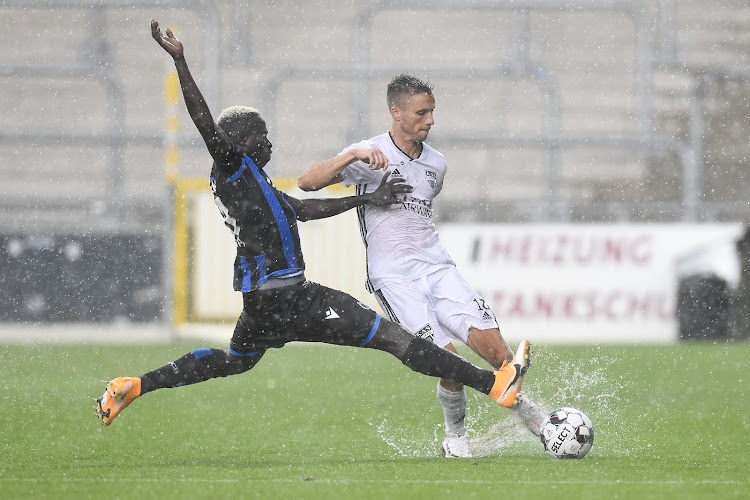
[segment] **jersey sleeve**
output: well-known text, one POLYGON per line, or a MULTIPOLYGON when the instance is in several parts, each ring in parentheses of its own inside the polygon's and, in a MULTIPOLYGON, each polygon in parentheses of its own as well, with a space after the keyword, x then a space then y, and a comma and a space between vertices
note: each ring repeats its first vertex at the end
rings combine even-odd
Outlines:
POLYGON ((436 185, 434 191, 434 195, 437 196, 442 190, 445 178, 448 172, 447 162, 443 154, 433 149, 435 155, 438 157, 437 163, 440 167, 438 171, 439 173, 436 185))
MULTIPOLYGON (((359 160, 354 162, 341 171, 341 175, 343 179, 342 185, 346 187, 358 184, 371 183, 377 180, 378 172, 370 169, 368 164, 359 160)), ((373 149, 373 144, 369 141, 365 140, 351 145, 340 152, 339 156, 353 149, 360 148, 364 148, 373 149)))

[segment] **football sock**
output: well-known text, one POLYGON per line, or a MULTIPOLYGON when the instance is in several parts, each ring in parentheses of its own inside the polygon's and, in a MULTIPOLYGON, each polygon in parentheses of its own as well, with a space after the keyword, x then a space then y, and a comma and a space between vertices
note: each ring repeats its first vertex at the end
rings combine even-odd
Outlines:
POLYGON ((522 392, 520 395, 517 405, 511 409, 517 417, 521 419, 525 425, 534 435, 539 436, 541 424, 546 417, 547 413, 544 408, 530 400, 527 395, 522 392))
POLYGON ((434 344, 430 341, 415 336, 410 342, 401 360, 403 364, 413 370, 426 375, 438 377, 458 382, 485 394, 489 394, 495 381, 495 376, 493 372, 481 369, 453 353, 434 344))
POLYGON ((437 385, 437 397, 441 404, 445 420, 445 424, 446 434, 462 435, 466 435, 465 421, 467 400, 465 391, 463 388, 459 391, 451 391, 443 387, 439 381, 437 385))
POLYGON ((141 376, 141 395, 157 389, 178 387, 197 383, 214 378, 228 376, 242 373, 252 368, 262 357, 262 353, 249 356, 230 356, 227 351, 218 349, 199 349, 189 353, 178 359, 141 376))

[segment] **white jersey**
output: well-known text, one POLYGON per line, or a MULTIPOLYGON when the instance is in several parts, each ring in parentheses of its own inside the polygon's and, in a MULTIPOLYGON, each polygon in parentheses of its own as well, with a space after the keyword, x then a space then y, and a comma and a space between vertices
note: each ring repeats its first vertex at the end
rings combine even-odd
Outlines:
POLYGON ((367 255, 368 282, 367 287, 369 291, 378 290, 388 284, 412 281, 447 267, 455 267, 455 263, 447 253, 439 240, 432 218, 433 213, 432 206, 433 200, 441 190, 448 165, 442 154, 424 143, 420 157, 412 160, 396 146, 388 133, 348 146, 342 153, 355 148, 379 149, 389 159, 388 170, 371 170, 366 162, 356 161, 341 171, 344 186, 354 185, 357 195, 375 191, 385 175, 402 178, 413 187, 413 191, 405 195, 402 203, 381 207, 368 204, 358 207, 359 224, 367 255))

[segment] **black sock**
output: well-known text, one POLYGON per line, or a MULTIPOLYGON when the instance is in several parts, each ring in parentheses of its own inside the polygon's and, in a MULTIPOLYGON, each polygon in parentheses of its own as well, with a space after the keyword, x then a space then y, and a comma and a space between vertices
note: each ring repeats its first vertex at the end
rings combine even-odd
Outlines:
POLYGON ((483 370, 451 352, 438 346, 427 340, 415 336, 409 344, 403 357, 402 363, 413 370, 423 374, 446 379, 461 383, 485 394, 489 394, 495 381, 495 377, 492 371, 483 370))
POLYGON ((201 382, 218 377, 224 377, 245 372, 253 367, 262 358, 263 352, 249 356, 230 356, 228 352, 220 349, 198 349, 183 356, 177 360, 141 376, 141 395, 157 389, 178 387, 201 382))

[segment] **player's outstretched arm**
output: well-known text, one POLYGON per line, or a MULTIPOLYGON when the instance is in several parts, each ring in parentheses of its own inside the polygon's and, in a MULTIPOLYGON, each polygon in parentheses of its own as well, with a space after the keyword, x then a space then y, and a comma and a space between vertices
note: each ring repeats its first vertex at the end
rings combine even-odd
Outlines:
POLYGON ((316 191, 333 184, 339 183, 343 181, 341 171, 354 162, 360 160, 368 164, 372 170, 385 169, 388 167, 388 158, 378 149, 354 148, 338 156, 315 164, 309 167, 298 179, 298 187, 304 191, 316 191))
POLYGON ((173 58, 180 82, 186 106, 193 121, 204 140, 211 155, 216 161, 226 163, 232 152, 232 145, 226 135, 215 122, 204 98, 192 76, 184 56, 184 48, 182 43, 177 39, 168 27, 164 36, 161 32, 158 21, 151 20, 151 33, 156 42, 173 58))
POLYGON ((299 200, 290 196, 286 196, 287 201, 291 204, 297 215, 297 220, 306 221, 330 217, 339 214, 356 207, 369 203, 378 206, 384 206, 399 203, 402 194, 410 192, 414 189, 400 178, 389 179, 385 175, 378 188, 373 192, 358 196, 338 198, 314 199, 299 200))

